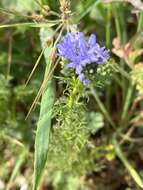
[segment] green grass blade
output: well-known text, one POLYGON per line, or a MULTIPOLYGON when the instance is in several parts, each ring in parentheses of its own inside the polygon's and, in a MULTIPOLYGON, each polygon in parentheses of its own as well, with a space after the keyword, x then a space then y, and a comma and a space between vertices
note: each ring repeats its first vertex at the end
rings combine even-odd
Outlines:
POLYGON ((121 66, 116 63, 113 63, 112 66, 113 69, 115 69, 123 76, 129 81, 131 81, 130 74, 124 70, 121 66))
POLYGON ((118 143, 114 137, 113 142, 116 154, 119 158, 128 171, 131 176, 132 176, 133 180, 137 183, 139 187, 143 189, 143 182, 141 178, 137 172, 128 161, 121 149, 118 143))
POLYGON ((123 120, 128 118, 129 117, 128 113, 130 105, 132 101, 134 89, 134 86, 129 86, 126 96, 123 108, 123 110, 121 118, 123 120))
POLYGON ((79 21, 91 11, 91 9, 98 5, 101 1, 102 0, 95 0, 97 1, 93 0, 89 0, 89 2, 88 0, 86 4, 85 4, 83 9, 78 16, 76 20, 78 22, 79 21))
MULTIPOLYGON (((52 110, 54 102, 55 96, 55 92, 54 83, 52 79, 48 84, 46 89, 42 97, 40 110, 40 114, 37 128, 35 144, 35 158, 34 169, 34 173, 33 190, 37 190, 44 170, 47 158, 48 148, 50 131, 51 127, 51 120, 52 110)), ((49 30, 41 29, 40 38, 41 36, 41 42, 44 47, 44 44, 47 40, 46 36, 47 37, 49 38, 49 34, 50 32, 49 30)), ((47 70, 49 63, 50 62, 48 58, 49 56, 49 52, 51 48, 47 48, 44 53, 45 58, 46 62, 47 65, 45 70, 47 70)))
POLYGON ((27 151, 28 150, 24 149, 21 154, 16 163, 12 173, 9 181, 7 185, 6 190, 10 190, 11 189, 11 185, 14 180, 18 174, 21 166, 24 162, 27 156, 27 151))
POLYGON ((139 18, 138 23, 137 32, 138 32, 142 31, 143 27, 143 12, 141 12, 139 18))
POLYGON ((49 28, 57 24, 58 23, 17 23, 13 24, 8 24, 0 25, 0 28, 4 28, 15 27, 37 27, 41 28, 42 27, 49 28))

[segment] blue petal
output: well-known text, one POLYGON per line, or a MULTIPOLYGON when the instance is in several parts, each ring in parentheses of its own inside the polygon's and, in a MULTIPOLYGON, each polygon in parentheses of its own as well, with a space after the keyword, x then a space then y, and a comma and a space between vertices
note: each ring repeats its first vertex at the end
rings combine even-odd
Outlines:
POLYGON ((86 78, 84 81, 83 79, 83 83, 85 86, 89 84, 89 82, 86 78))
POLYGON ((88 40, 88 44, 91 46, 95 46, 96 44, 96 36, 93 34, 91 34, 88 40))
POLYGON ((70 68, 75 68, 76 66, 76 64, 72 62, 68 64, 64 67, 64 70, 66 70, 70 68))
POLYGON ((76 73, 79 74, 80 74, 83 69, 81 65, 79 63, 76 67, 76 73))
POLYGON ((81 73, 78 77, 78 78, 82 83, 84 79, 85 81, 85 77, 83 73, 81 73))

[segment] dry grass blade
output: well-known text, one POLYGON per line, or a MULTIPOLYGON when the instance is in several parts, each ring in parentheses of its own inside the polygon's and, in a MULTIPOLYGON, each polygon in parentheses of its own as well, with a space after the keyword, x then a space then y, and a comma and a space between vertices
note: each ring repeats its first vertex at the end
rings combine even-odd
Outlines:
MULTIPOLYGON (((48 82, 58 63, 59 59, 57 61, 53 68, 52 67, 53 59, 51 59, 48 70, 46 73, 47 73, 44 78, 43 82, 39 90, 37 95, 34 100, 31 106, 25 119, 27 119, 30 114, 35 108, 36 104, 45 90, 48 82)), ((54 44, 52 50, 51 48, 51 53, 53 53, 52 51, 54 50, 55 51, 56 44, 57 44, 61 37, 64 29, 64 26, 63 26, 54 44)), ((58 26, 60 27, 63 25, 58 26)))
POLYGON ((47 47, 46 45, 44 49, 42 49, 42 50, 33 68, 26 82, 25 86, 27 86, 27 85, 29 82, 35 70, 40 62, 41 59, 44 52, 47 47))
POLYGON ((42 84, 39 90, 37 95, 34 100, 31 106, 25 119, 27 119, 32 111, 35 109, 36 104, 40 98, 41 96, 44 92, 47 86, 47 84, 53 73, 59 62, 59 59, 58 59, 53 67, 50 72, 51 73, 47 72, 46 76, 45 76, 42 84))
MULTIPOLYGON (((33 74, 39 63, 41 59, 43 54, 47 47, 51 45, 52 41, 51 42, 50 44, 45 44, 45 49, 44 47, 40 54, 31 72, 26 82, 25 86, 27 86, 27 85, 29 82, 33 74)), ((58 26, 53 35, 53 38, 54 36, 57 32, 62 26, 62 24, 58 26)))

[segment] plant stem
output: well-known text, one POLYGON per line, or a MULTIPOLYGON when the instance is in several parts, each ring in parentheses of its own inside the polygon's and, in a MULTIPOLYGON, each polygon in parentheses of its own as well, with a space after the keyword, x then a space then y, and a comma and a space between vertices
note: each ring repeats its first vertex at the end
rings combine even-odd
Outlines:
MULTIPOLYGON (((125 12, 123 8, 122 4, 118 4, 114 6, 113 7, 113 11, 115 19, 116 32, 119 39, 121 43, 121 44, 125 44, 127 40, 127 33, 126 29, 125 18, 124 19, 125 15, 124 12, 125 12)), ((123 95, 123 99, 125 98, 126 90, 127 89, 126 86, 126 81, 123 75, 122 78, 122 83, 123 95)), ((125 69, 125 62, 122 60, 121 59, 120 64, 123 70, 125 69)))
POLYGON ((137 29, 137 32, 140 32, 143 28, 143 12, 141 12, 139 18, 137 29))
MULTIPOLYGON (((109 49, 111 46, 111 7, 110 3, 107 7, 107 11, 106 15, 107 13, 106 18, 107 16, 106 23, 106 45, 109 49)), ((107 105, 106 103, 107 107, 107 109, 110 113, 110 99, 111 91, 112 89, 110 85, 107 87, 106 98, 107 105)))
POLYGON ((127 159, 120 146, 114 136, 113 139, 114 140, 112 140, 116 154, 127 170, 133 179, 140 188, 143 189, 143 182, 137 171, 135 170, 127 159))
POLYGON ((107 13, 106 17, 107 15, 106 24, 106 45, 109 49, 111 45, 111 8, 110 3, 107 8, 107 13))
POLYGON ((109 122, 114 129, 116 129, 116 126, 108 112, 103 104, 100 99, 98 95, 97 94, 96 90, 92 87, 91 86, 91 90, 92 94, 96 101, 99 107, 103 113, 108 122, 109 122))
POLYGON ((128 120, 128 113, 129 107, 131 103, 134 90, 134 86, 130 85, 128 89, 124 104, 123 111, 121 118, 122 121, 126 120, 124 119, 128 120))
POLYGON ((120 24, 119 16, 118 12, 118 8, 115 4, 115 6, 112 6, 114 16, 115 20, 115 24, 117 36, 119 37, 120 41, 122 41, 122 36, 120 24))

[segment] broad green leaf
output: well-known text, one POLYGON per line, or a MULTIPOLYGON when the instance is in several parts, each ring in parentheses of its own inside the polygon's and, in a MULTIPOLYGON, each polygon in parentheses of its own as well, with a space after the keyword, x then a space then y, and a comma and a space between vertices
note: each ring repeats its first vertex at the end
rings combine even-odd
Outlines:
MULTIPOLYGON (((54 102, 55 96, 54 81, 52 80, 50 81, 49 81, 46 89, 42 97, 40 110, 40 114, 37 128, 35 144, 35 156, 34 171, 34 175, 33 190, 37 190, 44 170, 47 158, 48 148, 49 140, 51 125, 51 120, 52 110, 54 102)), ((44 47, 44 44, 49 38, 52 34, 52 32, 51 30, 41 29, 40 35, 42 47, 44 47)), ((51 47, 50 47, 45 50, 44 54, 47 66, 46 67, 45 71, 46 71, 49 65, 49 55, 51 47)))
POLYGON ((143 189, 143 181, 137 172, 129 162, 126 157, 122 151, 120 146, 114 137, 113 142, 113 143, 115 150, 116 154, 124 165, 129 173, 132 177, 135 182, 136 182, 141 189, 143 189))

